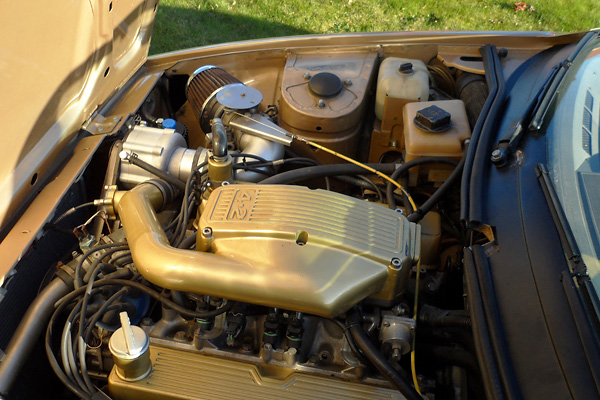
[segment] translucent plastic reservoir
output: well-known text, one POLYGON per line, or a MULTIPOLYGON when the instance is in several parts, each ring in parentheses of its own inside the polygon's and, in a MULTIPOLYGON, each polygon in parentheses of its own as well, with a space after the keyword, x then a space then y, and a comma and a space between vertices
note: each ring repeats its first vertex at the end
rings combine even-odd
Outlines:
POLYGON ((465 109, 464 104, 461 100, 447 100, 443 101, 437 101, 417 103, 410 103, 404 106, 404 133, 406 156, 406 161, 412 160, 420 157, 431 156, 447 157, 459 159, 463 156, 463 141, 470 137, 471 133, 465 109), (418 111, 435 105, 451 115, 451 123, 447 130, 436 132, 429 132, 418 127, 414 121, 418 111))
POLYGON ((427 101, 429 94, 429 75, 425 63, 419 60, 392 57, 388 57, 381 63, 378 78, 376 96, 375 111, 377 118, 381 120, 383 116, 384 105, 386 97, 389 97, 420 101, 427 101))

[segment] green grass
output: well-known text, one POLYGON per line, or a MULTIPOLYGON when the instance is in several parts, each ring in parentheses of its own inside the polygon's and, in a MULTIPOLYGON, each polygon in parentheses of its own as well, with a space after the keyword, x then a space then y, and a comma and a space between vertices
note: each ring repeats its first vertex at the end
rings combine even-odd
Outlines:
POLYGON ((151 54, 204 45, 257 38, 307 34, 382 31, 443 30, 544 30, 562 32, 585 30, 600 26, 600 5, 598 0, 538 0, 527 4, 526 11, 515 11, 514 1, 484 0, 429 0, 425 1, 409 0, 326 0, 322 1, 306 0, 162 0, 157 13, 151 48, 151 54))

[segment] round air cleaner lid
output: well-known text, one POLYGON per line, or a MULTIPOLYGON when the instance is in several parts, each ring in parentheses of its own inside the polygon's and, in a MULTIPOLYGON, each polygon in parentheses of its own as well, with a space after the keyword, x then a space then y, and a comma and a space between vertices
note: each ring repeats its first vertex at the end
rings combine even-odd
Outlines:
POLYGON ((259 90, 240 83, 238 84, 230 84, 219 90, 216 96, 218 102, 228 108, 242 110, 251 109, 258 106, 263 99, 262 94, 259 90))
POLYGON ((317 96, 322 97, 331 97, 336 95, 340 93, 343 87, 341 79, 336 75, 332 73, 326 72, 322 72, 316 74, 309 79, 308 85, 310 92, 317 96))

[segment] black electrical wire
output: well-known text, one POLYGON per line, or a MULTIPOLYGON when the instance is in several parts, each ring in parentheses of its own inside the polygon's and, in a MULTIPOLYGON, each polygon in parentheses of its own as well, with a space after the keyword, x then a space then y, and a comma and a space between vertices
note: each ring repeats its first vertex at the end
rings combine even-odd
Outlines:
MULTIPOLYGON (((91 396, 86 392, 85 392, 75 385, 66 375, 60 367, 52 350, 50 344, 47 339, 45 346, 49 362, 53 370, 62 383, 66 387, 70 390, 76 395, 80 398, 86 400, 91 400, 91 396)), ((49 333, 47 333, 51 330, 51 326, 49 323, 46 336, 48 339, 49 333)))
POLYGON ((90 267, 87 271, 83 278, 84 284, 89 281, 89 278, 96 267, 102 264, 105 266, 111 265, 107 263, 102 263, 102 260, 111 256, 115 253, 124 251, 128 253, 124 255, 130 255, 129 249, 126 247, 124 248, 116 248, 108 249, 103 253, 102 253, 100 257, 93 262, 90 267))
MULTIPOLYGON (((220 308, 210 311, 195 311, 187 309, 166 298, 159 293, 140 283, 121 279, 108 279, 104 278, 93 283, 94 288, 113 285, 120 286, 128 286, 139 290, 149 295, 154 299, 160 302, 167 307, 172 309, 182 315, 192 318, 212 318, 217 316, 230 310, 236 303, 235 301, 230 301, 220 308)), ((87 287, 81 287, 73 291, 58 301, 62 304, 66 301, 70 303, 74 299, 84 293, 87 287)))
POLYGON ((186 182, 183 201, 180 209, 180 213, 175 217, 176 218, 163 229, 169 236, 168 232, 175 227, 172 235, 170 238, 170 242, 172 246, 177 247, 184 240, 189 220, 189 216, 193 210, 193 202, 196 195, 196 190, 192 191, 193 186, 202 179, 202 176, 208 171, 198 172, 209 163, 205 161, 197 166, 191 173, 186 182))
POLYGON ((192 215, 194 207, 196 206, 195 202, 196 192, 194 191, 188 195, 187 199, 182 205, 181 212, 182 212, 181 216, 180 225, 175 231, 176 235, 177 235, 173 244, 174 247, 177 247, 180 242, 184 239, 188 226, 190 218, 190 215, 192 215))
POLYGON ((195 243, 197 239, 196 234, 192 234, 184 239, 178 246, 178 248, 187 249, 188 249, 195 243))
POLYGON ((174 247, 178 248, 184 240, 185 239, 185 235, 187 231, 187 226, 189 222, 189 217, 192 213, 193 209, 196 205, 192 203, 188 205, 183 221, 181 232, 178 237, 178 239, 174 241, 173 246, 174 247))
POLYGON ((269 177, 274 175, 274 173, 269 171, 263 170, 257 167, 253 167, 245 164, 235 164, 232 169, 239 170, 239 169, 243 170, 258 173, 263 175, 270 176, 269 177))
POLYGON ((234 158, 251 158, 259 161, 263 163, 268 163, 269 161, 259 156, 251 154, 245 153, 231 153, 230 155, 234 158))
POLYGON ((111 260, 109 261, 114 265, 120 267, 124 266, 133 262, 133 259, 130 251, 129 251, 125 254, 123 254, 118 256, 111 260))
POLYGON ((197 170, 194 170, 187 179, 180 212, 176 219, 177 220, 177 224, 174 230, 171 245, 177 248, 177 243, 183 239, 189 222, 189 216, 192 210, 194 195, 195 197, 195 191, 191 192, 194 183, 197 179, 197 170))
POLYGON ((85 260, 91 256, 96 252, 101 250, 108 249, 114 247, 121 247, 124 249, 128 248, 126 244, 118 242, 110 243, 102 245, 97 245, 85 252, 75 268, 75 274, 74 285, 76 289, 80 288, 84 283, 81 277, 81 271, 85 260))
MULTIPOLYGON (((63 359, 63 366, 64 370, 71 375, 75 379, 75 383, 83 390, 86 392, 91 393, 89 388, 86 385, 83 379, 78 372, 79 370, 76 364, 77 346, 72 346, 70 342, 71 351, 74 358, 69 357, 69 354, 65 355, 66 359, 63 359)), ((67 325, 71 325, 80 313, 82 301, 78 301, 77 303, 70 313, 65 324, 65 329, 67 329, 67 325)), ((61 338, 61 354, 63 351, 63 344, 61 338)))
POLYGON ((52 333, 54 330, 54 325, 58 317, 62 312, 66 306, 70 304, 73 300, 83 293, 85 288, 81 287, 64 296, 59 301, 58 306, 52 315, 46 328, 45 347, 49 362, 54 372, 64 385, 75 394, 82 399, 91 399, 91 394, 86 391, 81 389, 77 384, 68 378, 60 366, 52 349, 52 333))
POLYGON ((363 330, 360 325, 360 317, 359 313, 356 309, 352 309, 347 314, 347 325, 354 340, 357 347, 362 351, 365 356, 385 378, 389 380, 392 385, 408 400, 422 400, 422 398, 416 390, 392 368, 386 360, 377 349, 363 330))
MULTIPOLYGON (((80 319, 76 341, 81 340, 83 341, 84 335, 85 319, 87 312, 87 308, 91 295, 94 283, 98 274, 101 270, 103 266, 102 264, 98 264, 92 271, 82 302, 80 315, 80 319)), ((79 354, 81 374, 88 389, 93 393, 93 385, 87 371, 87 367, 85 361, 85 352, 79 354)), ((113 249, 106 252, 115 252, 115 250, 113 249)), ((75 348, 78 348, 77 344, 75 348)))
POLYGON ((106 311, 111 305, 122 297, 127 294, 130 288, 123 288, 114 294, 108 299, 104 303, 100 308, 93 316, 88 323, 87 330, 86 328, 84 340, 87 344, 89 340, 94 327, 96 324, 102 317, 106 311))

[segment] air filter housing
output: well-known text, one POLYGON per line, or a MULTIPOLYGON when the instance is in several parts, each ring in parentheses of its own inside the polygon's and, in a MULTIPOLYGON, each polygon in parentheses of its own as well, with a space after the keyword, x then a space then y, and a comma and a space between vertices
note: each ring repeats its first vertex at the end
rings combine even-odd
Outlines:
POLYGON ((207 110, 209 110, 217 105, 216 94, 225 87, 232 84, 242 84, 239 80, 221 68, 211 65, 206 65, 196 70, 190 77, 187 84, 186 92, 186 96, 194 112, 200 121, 201 128, 206 132, 210 132, 210 118, 207 114, 207 110))

